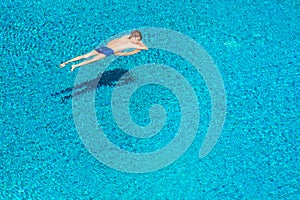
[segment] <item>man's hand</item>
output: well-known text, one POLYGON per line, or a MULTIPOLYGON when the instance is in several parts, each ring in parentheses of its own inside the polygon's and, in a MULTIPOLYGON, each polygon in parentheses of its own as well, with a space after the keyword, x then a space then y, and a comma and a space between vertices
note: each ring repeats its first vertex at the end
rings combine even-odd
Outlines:
POLYGON ((139 41, 139 45, 142 47, 144 47, 140 49, 147 50, 148 50, 148 46, 147 48, 145 44, 144 45, 142 41, 139 41))

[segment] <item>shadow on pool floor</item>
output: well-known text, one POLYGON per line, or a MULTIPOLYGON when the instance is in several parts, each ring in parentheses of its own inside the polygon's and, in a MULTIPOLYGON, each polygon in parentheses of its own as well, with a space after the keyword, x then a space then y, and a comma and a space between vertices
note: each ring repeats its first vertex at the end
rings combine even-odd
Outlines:
POLYGON ((97 78, 87 81, 73 87, 70 87, 55 93, 51 94, 52 97, 57 97, 61 96, 61 102, 66 104, 68 100, 74 96, 80 95, 90 91, 94 89, 95 85, 97 85, 97 89, 98 88, 105 86, 110 86, 114 87, 118 82, 121 77, 124 76, 123 79, 123 83, 118 83, 121 84, 126 84, 134 81, 133 77, 132 76, 126 76, 125 74, 130 71, 118 68, 117 69, 106 71, 102 74, 100 74, 97 78), (75 89, 76 90, 80 90, 80 91, 72 95, 72 91, 75 89), (100 79, 99 81, 99 77, 101 75, 100 79))

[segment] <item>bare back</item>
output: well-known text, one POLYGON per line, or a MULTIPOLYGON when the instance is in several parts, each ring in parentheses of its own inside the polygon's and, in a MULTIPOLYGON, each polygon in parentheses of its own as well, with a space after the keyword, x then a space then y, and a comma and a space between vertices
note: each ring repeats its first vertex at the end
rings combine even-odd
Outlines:
POLYGON ((141 48, 143 47, 139 45, 134 43, 129 39, 128 40, 129 35, 125 35, 125 36, 113 40, 108 43, 107 46, 108 47, 114 50, 114 52, 118 52, 128 49, 132 48, 136 49, 141 48))

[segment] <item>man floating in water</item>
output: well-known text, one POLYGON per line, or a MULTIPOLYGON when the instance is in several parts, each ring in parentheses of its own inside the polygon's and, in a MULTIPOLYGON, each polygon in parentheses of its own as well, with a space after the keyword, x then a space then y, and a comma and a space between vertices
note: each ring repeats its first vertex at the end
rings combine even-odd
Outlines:
POLYGON ((142 35, 140 31, 135 30, 130 33, 130 35, 126 35, 120 38, 115 39, 109 42, 108 42, 107 46, 105 46, 95 49, 92 51, 86 54, 79 56, 67 61, 60 64, 61 68, 65 67, 68 63, 77 61, 85 58, 93 57, 93 58, 74 65, 72 65, 71 70, 72 72, 75 68, 79 67, 95 62, 104 58, 112 54, 119 56, 126 56, 135 54, 141 51, 142 50, 148 50, 148 49, 142 42, 142 35), (135 50, 128 52, 121 52, 127 49, 135 49, 135 50))

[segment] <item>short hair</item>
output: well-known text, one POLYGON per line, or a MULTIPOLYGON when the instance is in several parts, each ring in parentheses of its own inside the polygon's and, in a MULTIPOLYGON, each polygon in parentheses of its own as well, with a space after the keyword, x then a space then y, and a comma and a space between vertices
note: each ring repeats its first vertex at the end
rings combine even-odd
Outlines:
POLYGON ((133 37, 140 37, 140 40, 142 40, 142 35, 140 31, 136 30, 135 30, 131 32, 129 38, 130 39, 133 37))

